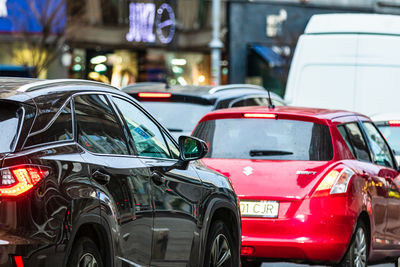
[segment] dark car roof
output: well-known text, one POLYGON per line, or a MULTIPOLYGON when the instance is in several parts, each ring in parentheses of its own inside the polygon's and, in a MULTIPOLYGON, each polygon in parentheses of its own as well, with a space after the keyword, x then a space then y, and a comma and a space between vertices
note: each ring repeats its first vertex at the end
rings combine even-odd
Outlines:
MULTIPOLYGON (((208 86, 188 85, 184 86, 178 85, 168 87, 165 83, 137 83, 122 88, 121 90, 129 94, 135 94, 141 92, 168 92, 177 95, 186 95, 195 97, 199 97, 210 100, 231 98, 235 97, 239 97, 249 95, 268 95, 268 91, 263 88, 259 86, 250 85, 246 84, 237 84, 222 86, 208 86)), ((283 101, 279 96, 271 92, 271 98, 278 98, 283 101)))
POLYGON ((222 109, 211 112, 204 116, 200 121, 207 120, 214 118, 222 117, 223 119, 224 115, 248 113, 271 113, 279 115, 280 114, 290 115, 302 117, 313 118, 320 120, 330 121, 337 118, 341 117, 350 116, 361 116, 367 118, 366 116, 358 113, 342 110, 321 109, 317 108, 298 107, 290 106, 279 106, 272 109, 260 106, 252 106, 250 107, 242 107, 226 109, 222 109))
POLYGON ((63 92, 69 95, 81 91, 89 91, 91 90, 109 92, 125 95, 126 94, 111 86, 101 83, 85 80, 63 79, 45 80, 29 78, 0 78, 0 99, 5 100, 10 100, 24 102, 42 95, 48 95, 63 92))

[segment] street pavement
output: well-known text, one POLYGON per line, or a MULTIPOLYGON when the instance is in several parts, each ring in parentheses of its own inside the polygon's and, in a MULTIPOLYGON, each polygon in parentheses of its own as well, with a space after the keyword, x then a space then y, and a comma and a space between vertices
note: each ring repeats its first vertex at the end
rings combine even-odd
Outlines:
MULTIPOLYGON (((310 265, 305 265, 289 263, 284 263, 281 262, 277 263, 265 263, 261 266, 264 267, 305 267, 310 265)), ((379 265, 372 265, 375 267, 394 267, 394 264, 381 264, 379 265)), ((322 266, 312 266, 315 267, 324 267, 322 266)))

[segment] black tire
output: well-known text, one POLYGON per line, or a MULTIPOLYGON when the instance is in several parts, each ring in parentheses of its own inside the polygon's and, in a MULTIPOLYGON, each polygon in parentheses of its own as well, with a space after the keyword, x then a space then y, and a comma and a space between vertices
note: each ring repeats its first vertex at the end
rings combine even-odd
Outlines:
POLYGON ((241 262, 242 263, 242 267, 261 267, 262 263, 263 262, 253 261, 247 261, 246 259, 242 259, 241 262))
POLYGON ((369 242, 368 237, 367 231, 364 223, 360 221, 358 224, 352 239, 351 243, 345 256, 341 263, 336 266, 341 267, 354 267, 358 266, 365 267, 367 266, 369 242), (361 264, 362 265, 357 265, 357 262, 361 264))
POLYGON ((229 231, 227 227, 222 221, 218 220, 212 224, 208 235, 205 256, 204 267, 238 267, 239 265, 238 244, 234 244, 234 239, 231 232, 229 231), (216 257, 213 256, 218 254, 218 256, 216 257), (216 253, 217 251, 223 253, 216 253))
POLYGON ((91 239, 86 237, 82 237, 75 243, 70 254, 67 266, 70 267, 85 267, 89 266, 98 267, 102 267, 104 266, 102 258, 99 250, 96 245, 91 239), (93 265, 88 264, 93 262, 93 265))

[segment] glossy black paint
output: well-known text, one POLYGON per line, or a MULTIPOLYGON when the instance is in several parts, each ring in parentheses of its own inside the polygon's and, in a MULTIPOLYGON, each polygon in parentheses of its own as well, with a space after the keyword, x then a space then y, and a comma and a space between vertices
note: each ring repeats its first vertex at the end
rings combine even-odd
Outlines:
MULTIPOLYGON (((203 266, 205 247, 210 225, 214 218, 228 214, 227 222, 237 242, 236 249, 239 254, 240 234, 240 220, 236 196, 227 178, 209 170, 198 161, 191 162, 185 170, 176 168, 179 159, 167 159, 139 157, 132 153, 128 155, 108 155, 91 153, 77 143, 76 124, 73 125, 74 139, 37 145, 29 147, 24 146, 29 135, 44 128, 63 105, 77 94, 91 94, 116 95, 132 102, 140 108, 136 101, 124 93, 104 84, 81 81, 57 81, 41 82, 23 79, 0 79, 0 84, 4 85, 4 92, 0 90, 1 101, 15 101, 25 108, 25 115, 14 151, 0 156, 2 168, 23 164, 35 164, 49 167, 51 171, 48 176, 31 190, 18 197, 8 197, 0 196, 0 266, 13 266, 12 255, 22 256, 25 266, 67 266, 68 258, 75 241, 80 237, 85 236, 92 238, 99 248, 106 266, 139 266, 143 265, 162 266, 203 266), (15 91, 27 84, 32 89, 15 91)), ((161 131, 172 139, 165 129, 161 131)), ((153 120, 143 109, 142 111, 153 120)))

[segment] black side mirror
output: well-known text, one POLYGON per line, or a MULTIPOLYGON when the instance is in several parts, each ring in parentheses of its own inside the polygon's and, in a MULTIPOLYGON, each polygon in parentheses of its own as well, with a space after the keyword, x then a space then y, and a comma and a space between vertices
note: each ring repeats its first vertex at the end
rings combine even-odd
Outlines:
POLYGON ((190 161, 195 160, 202 158, 207 154, 208 150, 207 144, 203 141, 197 138, 189 136, 180 136, 178 140, 179 148, 180 153, 178 162, 171 166, 167 171, 173 169, 177 169, 186 170, 188 167, 190 161))
POLYGON ((188 136, 180 136, 178 142, 179 142, 180 158, 181 161, 186 162, 203 158, 207 153, 208 152, 208 148, 205 142, 197 138, 188 136))

